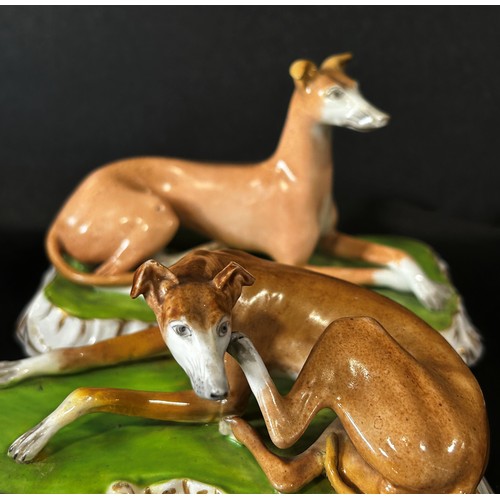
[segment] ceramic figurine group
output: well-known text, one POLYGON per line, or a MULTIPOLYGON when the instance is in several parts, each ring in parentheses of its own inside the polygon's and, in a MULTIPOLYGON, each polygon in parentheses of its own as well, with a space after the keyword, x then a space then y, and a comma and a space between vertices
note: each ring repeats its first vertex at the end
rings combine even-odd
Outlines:
MULTIPOLYGON (((72 392, 54 412, 11 444, 8 454, 19 463, 32 462, 56 432, 88 412, 107 412, 180 422, 222 422, 221 429, 248 447, 277 491, 296 492, 324 471, 336 493, 475 493, 486 468, 488 449, 488 424, 482 393, 469 368, 443 336, 407 309, 358 284, 385 286, 412 292, 427 308, 441 309, 454 291, 430 279, 408 252, 339 233, 336 229, 337 215, 331 192, 333 172, 330 125, 366 131, 384 126, 389 117, 369 104, 343 70, 350 54, 328 57, 320 67, 305 59, 294 62, 289 69, 295 85, 284 130, 275 153, 265 161, 251 165, 201 164, 179 159, 137 158, 113 163, 91 173, 66 202, 48 232, 46 250, 58 273, 78 284, 104 286, 131 285, 131 296, 144 298, 156 316, 157 326, 82 347, 70 346, 17 361, 0 363, 0 383, 5 385, 38 375, 69 373, 170 352, 189 377, 193 391, 168 393, 117 389, 79 388, 72 392), (255 395, 273 444, 285 449, 296 443, 319 410, 329 407, 338 416, 306 451, 291 459, 284 459, 267 449, 260 436, 242 417, 251 392, 255 395), (181 224, 217 241, 213 250, 195 250, 168 267, 149 259, 168 244, 181 224), (339 268, 311 266, 308 261, 318 245, 325 253, 366 262, 374 267, 339 268), (296 380, 289 394, 281 397, 268 372, 284 372, 296 380), (70 266, 64 255, 96 268, 87 274, 70 266), (263 260, 239 250, 262 252, 276 261, 263 260)), ((461 323, 477 345, 477 336, 461 310, 461 323)), ((462 357, 477 358, 478 347, 462 357)))

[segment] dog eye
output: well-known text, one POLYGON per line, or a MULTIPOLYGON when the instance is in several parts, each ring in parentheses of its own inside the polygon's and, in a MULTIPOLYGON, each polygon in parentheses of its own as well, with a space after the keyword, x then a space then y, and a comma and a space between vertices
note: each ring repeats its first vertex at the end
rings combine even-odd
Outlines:
POLYGON ((187 325, 181 324, 175 324, 177 325, 173 325, 172 328, 176 334, 182 337, 184 337, 190 334, 190 329, 187 325))
POLYGON ((337 99, 341 98, 345 95, 344 91, 341 87, 335 86, 327 90, 326 95, 329 99, 337 99))
POLYGON ((218 335, 222 337, 229 333, 230 329, 230 325, 229 321, 225 321, 219 325, 218 330, 218 335))

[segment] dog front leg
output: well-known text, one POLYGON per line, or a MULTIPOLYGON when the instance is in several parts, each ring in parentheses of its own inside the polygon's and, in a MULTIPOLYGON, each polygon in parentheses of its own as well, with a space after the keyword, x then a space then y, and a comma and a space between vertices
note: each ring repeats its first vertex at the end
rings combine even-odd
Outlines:
POLYGON ((288 396, 281 395, 275 385, 260 355, 248 337, 240 332, 233 332, 227 352, 238 361, 246 377, 252 391, 257 400, 272 441, 278 447, 283 449, 292 446, 301 436, 314 416, 322 407, 322 402, 319 398, 307 397, 289 398, 301 378, 300 374, 288 396))
POLYGON ((168 352, 164 340, 155 326, 139 332, 110 339, 88 346, 59 349, 32 357, 14 361, 6 361, 0 362, 0 386, 8 386, 34 376, 72 373, 98 367, 147 358, 159 354, 168 352))
POLYGON ((320 249, 342 258, 360 260, 374 265, 383 267, 378 269, 358 268, 343 269, 314 267, 313 270, 327 274, 359 284, 363 284, 388 287, 401 291, 408 291, 414 293, 421 303, 430 309, 438 310, 443 308, 450 296, 452 291, 448 285, 435 282, 428 278, 417 262, 406 251, 367 241, 336 232, 332 232, 320 239, 320 249))
POLYGON ((8 454, 19 463, 26 463, 32 461, 52 437, 62 428, 81 416, 91 413, 101 412, 148 418, 166 421, 207 423, 243 413, 248 401, 250 390, 243 373, 234 359, 226 355, 226 370, 230 387, 230 394, 228 398, 220 401, 205 400, 199 397, 192 391, 181 391, 173 393, 101 388, 79 388, 74 391, 47 417, 36 426, 18 438, 9 449, 8 454))
POLYGON ((33 428, 22 435, 11 445, 7 454, 19 463, 27 463, 32 461, 59 430, 84 415, 97 412, 111 413, 167 421, 209 423, 229 415, 239 414, 241 406, 241 400, 235 397, 220 401, 212 401, 201 399, 192 391, 184 391, 171 393, 140 391, 121 389, 91 388, 79 388, 72 392, 52 413, 33 428))

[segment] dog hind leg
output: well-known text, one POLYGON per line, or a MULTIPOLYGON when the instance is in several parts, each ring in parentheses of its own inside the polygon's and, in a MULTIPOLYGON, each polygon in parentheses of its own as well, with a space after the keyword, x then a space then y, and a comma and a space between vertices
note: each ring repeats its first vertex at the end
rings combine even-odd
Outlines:
POLYGON ((257 461, 275 489, 284 493, 296 492, 316 477, 320 475, 323 470, 323 455, 326 437, 330 432, 328 428, 310 447, 298 456, 291 458, 283 458, 269 451, 258 434, 245 420, 238 417, 231 417, 225 420, 230 424, 234 437, 241 443, 247 447, 257 461))
POLYGON ((179 220, 173 209, 169 205, 158 200, 151 201, 147 196, 146 201, 141 206, 141 216, 127 222, 130 226, 120 243, 111 256, 94 270, 97 275, 106 276, 120 274, 133 268, 165 247, 177 232, 179 225, 179 220))

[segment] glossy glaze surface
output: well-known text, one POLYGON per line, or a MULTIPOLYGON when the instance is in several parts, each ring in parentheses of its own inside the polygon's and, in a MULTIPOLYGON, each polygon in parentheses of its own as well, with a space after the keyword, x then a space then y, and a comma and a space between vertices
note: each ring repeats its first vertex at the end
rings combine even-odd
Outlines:
MULTIPOLYGON (((69 392, 80 386, 101 387, 109 386, 140 390, 163 391, 189 390, 189 381, 173 358, 130 364, 66 376, 36 378, 0 392, 0 426, 4 430, 0 435, 0 492, 14 494, 102 494, 113 481, 126 480, 144 487, 156 482, 177 477, 190 477, 219 487, 228 493, 274 493, 273 488, 260 468, 245 448, 219 433, 217 425, 187 425, 180 423, 165 423, 152 420, 106 414, 96 414, 77 420, 64 432, 57 433, 34 463, 28 466, 14 462, 5 452, 16 437, 38 421, 41 416, 50 413, 69 392)), ((300 452, 300 447, 312 441, 328 420, 320 417, 316 420, 305 438, 291 454, 300 452)), ((327 478, 308 486, 303 493, 327 493, 332 491, 327 478)), ((257 408, 253 405, 247 410, 247 418, 258 428, 264 427, 257 408)))
MULTIPOLYGON (((306 264, 321 236, 335 231, 337 217, 331 192, 333 172, 330 130, 331 125, 348 127, 357 130, 371 130, 385 125, 389 118, 362 98, 354 81, 345 75, 343 68, 350 54, 328 57, 320 68, 310 61, 298 60, 289 69, 295 85, 281 138, 274 154, 262 162, 247 165, 235 164, 199 163, 181 159, 146 157, 123 160, 100 168, 90 174, 67 200, 48 232, 47 243, 48 256, 61 273, 74 281, 98 284, 130 283, 132 276, 129 271, 168 244, 180 225, 194 229, 230 247, 263 252, 280 262, 298 265, 306 264), (83 262, 99 265, 92 276, 77 272, 66 264, 60 255, 63 251, 83 262)), ((387 256, 372 252, 376 260, 387 264, 387 256)))
MULTIPOLYGON (((165 343, 189 376, 194 390, 168 394, 116 389, 79 388, 68 396, 53 414, 13 444, 9 452, 18 462, 31 461, 58 430, 88 412, 107 412, 185 422, 208 422, 243 413, 249 394, 248 379, 261 407, 272 439, 277 446, 288 447, 298 439, 318 410, 327 405, 338 413, 338 425, 329 432, 341 444, 338 453, 340 481, 362 491, 474 492, 487 464, 488 428, 481 390, 469 369, 440 334, 403 307, 364 288, 306 270, 265 261, 239 251, 198 252, 191 253, 169 269, 149 260, 137 272, 132 294, 143 294, 157 316, 159 330, 153 329, 93 346, 50 353, 45 362, 51 366, 58 364, 62 372, 164 352, 165 343), (248 357, 233 352, 245 371, 244 376, 234 359, 224 353, 231 330, 244 332, 258 351, 248 357), (299 377, 290 394, 281 399, 267 375, 269 369, 299 377), (221 370, 225 371, 230 391, 226 400, 218 390, 221 370), (227 317, 231 322, 231 329, 219 329, 227 317)), ((300 488, 332 463, 321 464, 329 435, 322 437, 299 462, 309 474, 295 476, 294 484, 284 490, 300 488)), ((276 460, 265 453, 260 463, 276 487, 281 487, 272 472, 276 460)), ((235 434, 247 445, 254 440, 249 430, 235 434)), ((259 458, 252 443, 249 448, 259 458)))

